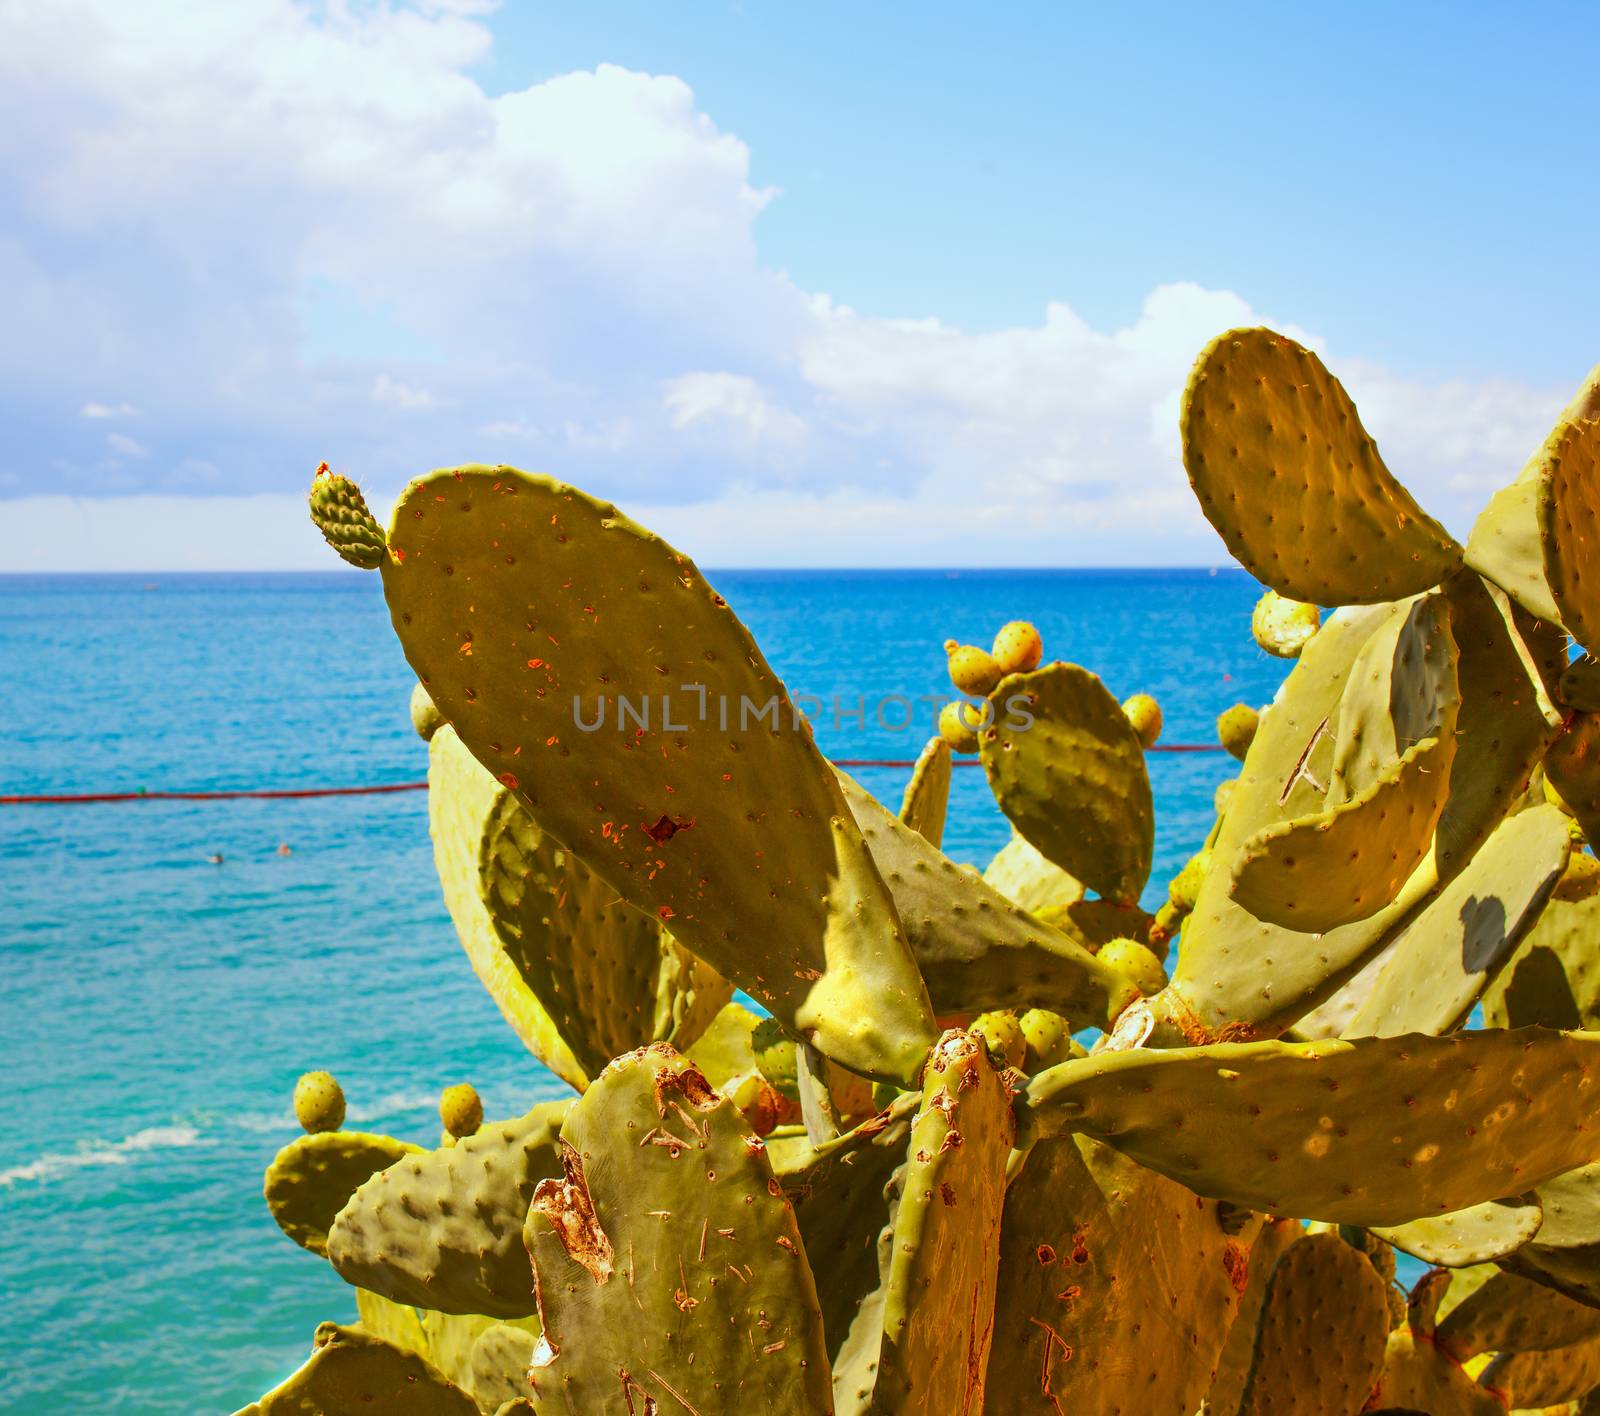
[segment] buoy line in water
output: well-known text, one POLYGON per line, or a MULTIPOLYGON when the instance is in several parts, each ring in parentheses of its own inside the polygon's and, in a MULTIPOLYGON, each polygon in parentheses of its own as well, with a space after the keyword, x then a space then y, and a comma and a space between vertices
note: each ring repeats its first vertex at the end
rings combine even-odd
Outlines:
MULTIPOLYGON (((240 789, 197 791, 170 791, 166 790, 98 793, 0 794, 0 806, 105 804, 150 801, 211 801, 241 799, 281 800, 399 793, 427 789, 426 780, 362 786, 285 789, 240 789)), ((852 769, 910 769, 916 765, 915 759, 834 759, 832 765, 852 769)), ((1150 753, 1206 753, 1224 751, 1219 744, 1158 744, 1145 750, 1150 753)), ((954 759, 954 767, 976 767, 982 765, 977 758, 954 759)))

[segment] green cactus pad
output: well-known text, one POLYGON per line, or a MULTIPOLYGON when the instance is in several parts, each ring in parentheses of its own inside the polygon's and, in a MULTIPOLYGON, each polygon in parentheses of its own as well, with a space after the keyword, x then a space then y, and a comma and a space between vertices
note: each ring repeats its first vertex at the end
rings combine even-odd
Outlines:
POLYGON ((1533 1238, 1543 1222, 1542 1206, 1535 1195, 1520 1198, 1491 1201, 1439 1216, 1421 1218, 1399 1226, 1373 1228, 1372 1232, 1396 1248, 1430 1265, 1455 1268, 1479 1265, 1506 1256, 1533 1238))
MULTIPOLYGON (((1489 1026, 1539 1026, 1563 1028, 1600 1028, 1600 879, 1586 867, 1575 873, 1569 861, 1567 876, 1484 995, 1484 1017, 1489 1026)), ((1573 862, 1585 860, 1581 854, 1573 856, 1573 862)))
POLYGON ((419 1147, 384 1136, 357 1132, 327 1131, 300 1137, 280 1150, 265 1174, 263 1191, 274 1219, 289 1238, 314 1253, 325 1254, 329 1231, 339 1212, 361 1184, 379 1172, 420 1151, 419 1147))
POLYGON ((430 1357, 430 1345, 416 1309, 409 1305, 396 1303, 358 1287, 355 1294, 360 1330, 403 1350, 426 1358, 430 1357))
POLYGON ((952 752, 950 744, 936 735, 928 741, 916 762, 912 776, 905 789, 899 814, 901 821, 924 836, 933 846, 938 847, 942 842, 951 784, 952 752))
POLYGON ((470 1388, 482 1411, 496 1411, 505 1403, 521 1399, 531 1400, 532 1389, 527 1376, 538 1345, 538 1334, 523 1327, 497 1323, 483 1331, 476 1339, 470 1357, 470 1388))
POLYGON ((1547 778, 1569 809, 1588 840, 1600 840, 1600 714, 1575 714, 1550 748, 1543 762, 1547 778))
POLYGON ((1525 1191, 1600 1155, 1600 1131, 1590 1127, 1592 1072, 1600 1062, 1600 1035, 1519 1028, 1432 1037, 1368 1038, 1297 1044, 1274 1042, 1214 1045, 1176 1050, 1109 1051, 1054 1067, 1031 1079, 1025 1092, 1025 1136, 1071 1130, 1097 1136, 1140 1162, 1204 1194, 1272 1214, 1305 1216, 1363 1227, 1397 1225, 1525 1191))
POLYGON ((1596 569, 1600 543, 1600 421, 1580 419, 1561 424, 1544 449, 1547 473, 1541 481, 1537 504, 1545 573, 1563 625, 1587 650, 1600 645, 1600 573, 1596 569))
POLYGON ((1048 907, 1070 905, 1084 899, 1085 890, 1081 882, 1046 858, 1023 836, 1013 833, 1011 841, 993 857, 983 873, 984 882, 1022 909, 1035 913, 1048 907))
POLYGON ((1567 863, 1569 840, 1564 816, 1552 806, 1539 806, 1506 819, 1464 871, 1440 891, 1398 935, 1368 997, 1343 1031, 1345 1036, 1395 1036, 1412 1032, 1442 1033, 1453 1029, 1468 1013, 1489 979, 1499 972, 1526 933, 1539 919, 1567 863))
POLYGON ((1272 330, 1231 329, 1208 344, 1193 368, 1183 398, 1180 419, 1185 467, 1203 510, 1236 558, 1261 581, 1285 596, 1320 605, 1364 604, 1396 599, 1439 583, 1459 562, 1461 550, 1388 471, 1343 387, 1312 352, 1272 330))
POLYGON ((883 1341, 872 1410, 886 1416, 979 1416, 985 1408, 984 1379, 994 1327, 996 1267, 1006 1186, 1006 1163, 1014 1133, 1009 1092, 974 1035, 958 1031, 946 1033, 931 1053, 925 1073, 922 1106, 913 1124, 903 1186, 894 1221, 892 1251, 883 1311, 883 1341))
POLYGON ((1320 613, 1316 605, 1286 598, 1268 589, 1258 601, 1252 613, 1252 636, 1259 647, 1276 658, 1297 659, 1320 626, 1320 613))
POLYGON ((1357 657, 1342 696, 1332 769, 1334 774, 1324 809, 1267 827, 1242 843, 1234 868, 1234 900, 1259 919, 1318 934, 1370 917, 1391 902, 1428 853, 1449 789, 1459 703, 1455 650, 1443 597, 1428 597, 1373 637, 1357 657), (1380 730, 1365 707, 1373 676, 1392 721, 1380 730))
POLYGON ((1584 1408, 1587 1412, 1599 1398, 1590 1394, 1600 1391, 1600 1337, 1550 1350, 1500 1353, 1480 1374, 1480 1385, 1497 1393, 1524 1412, 1538 1407, 1540 1416, 1567 1411, 1566 1403, 1589 1398, 1584 1408))
POLYGON ((1581 658, 1570 662, 1562 672, 1559 680, 1558 693, 1563 704, 1577 711, 1587 713, 1600 712, 1600 659, 1585 653, 1581 658))
POLYGON ((937 1015, 966 1015, 1003 1005, 1046 1007, 1070 1017, 1077 1026, 1106 1026, 1137 993, 1124 977, 1099 963, 1087 949, 1060 930, 1041 923, 994 891, 971 871, 957 865, 887 811, 845 774, 839 773, 845 797, 881 875, 888 886, 937 1015))
POLYGON ((1216 1363, 1216 1369, 1202 1409, 1209 1416, 1237 1416, 1254 1352, 1256 1330, 1271 1276, 1280 1256, 1303 1237, 1304 1231, 1298 1221, 1269 1218, 1262 1223, 1253 1243, 1248 1246, 1243 1292, 1239 1295, 1237 1308, 1216 1363))
POLYGON ((1389 1334, 1381 1375, 1365 1409, 1370 1412, 1409 1416, 1504 1416, 1507 1409, 1502 1399, 1474 1382, 1453 1359, 1406 1327, 1389 1334))
POLYGON ((1243 1233, 1229 1236, 1218 1223, 1216 1206, 1086 1137, 1046 1138, 1032 1149, 1007 1193, 1002 1228, 992 1357, 988 1369, 987 1411, 1046 1416, 1068 1411, 1075 1416, 1188 1416, 1199 1408, 1247 1284, 1252 1238, 1261 1221, 1251 1216, 1243 1233))
POLYGON ((891 903, 804 722, 749 635, 689 561, 609 506, 553 480, 501 468, 469 467, 431 474, 410 484, 396 506, 383 578, 392 620, 412 667, 472 753, 521 798, 534 819, 631 905, 667 923, 674 936, 836 1060, 866 1074, 905 1081, 914 1075, 935 1035, 931 1012, 891 903))
POLYGON ((410 718, 414 729, 424 742, 430 741, 444 721, 426 690, 421 684, 416 684, 413 689, 409 704, 410 718))
POLYGON ((997 802, 1020 834, 1032 842, 1042 854, 1101 895, 1122 904, 1136 901, 1149 875, 1153 844, 1153 808, 1143 746, 1117 701, 1094 674, 1076 665, 1055 663, 1029 673, 1009 676, 994 691, 995 721, 981 733, 983 764, 997 802))
POLYGON ((325 463, 318 469, 310 491, 309 506, 311 518, 329 545, 349 564, 365 569, 377 568, 384 562, 386 555, 386 539, 382 529, 369 510, 359 487, 352 480, 331 472, 325 463))
POLYGON ((794 1214, 760 1144, 729 1101, 717 1095, 693 1065, 662 1044, 616 1059, 574 1106, 562 1131, 563 1176, 539 1185, 523 1233, 536 1270, 544 1339, 531 1373, 539 1416, 626 1409, 626 1398, 664 1412, 680 1407, 703 1416, 741 1416, 754 1411, 825 1413, 831 1409, 831 1383, 821 1313, 794 1214))
POLYGON ((380 1411, 386 1416, 477 1416, 478 1408, 473 1399, 422 1358, 353 1328, 324 1322, 316 1331, 313 1354, 297 1372, 238 1416, 369 1416, 380 1411))
POLYGON ((1383 1365, 1389 1320, 1384 1281, 1365 1256, 1332 1232, 1304 1236, 1276 1261, 1258 1320, 1251 1364, 1238 1416, 1353 1416, 1362 1410, 1383 1365))
POLYGON ((1600 1308, 1600 1162, 1574 1169, 1539 1186, 1537 1192, 1545 1220, 1532 1241, 1501 1260, 1502 1266, 1586 1304, 1600 1308))
POLYGON ((1459 1362, 1488 1351, 1547 1351, 1600 1337, 1600 1309, 1572 1300, 1544 1286, 1509 1272, 1494 1273, 1440 1319, 1435 1340, 1459 1362))
POLYGON ((570 1102, 543 1103, 518 1120, 490 1124, 451 1147, 413 1156, 373 1177, 358 1189, 336 1219, 326 1247, 331 1264, 348 1282, 390 1299, 448 1313, 520 1318, 536 1312, 531 1269, 522 1244, 522 1224, 537 1183, 561 1172, 556 1137, 570 1102))

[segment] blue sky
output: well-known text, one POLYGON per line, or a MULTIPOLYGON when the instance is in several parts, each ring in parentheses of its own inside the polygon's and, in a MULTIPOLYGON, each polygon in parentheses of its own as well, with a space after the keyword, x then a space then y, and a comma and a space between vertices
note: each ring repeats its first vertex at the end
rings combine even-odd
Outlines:
POLYGON ((1233 324, 1269 322, 1313 343, 1354 392, 1390 463, 1432 511, 1461 532, 1491 490, 1513 474, 1600 350, 1600 281, 1593 277, 1593 14, 1574 6, 1139 7, 547 4, 466 1, 296 6, 285 0, 60 0, 47 7, 0 0, 0 296, 16 332, 0 364, 0 570, 323 565, 298 496, 323 456, 387 499, 415 472, 463 460, 503 460, 561 475, 617 500, 710 564, 1207 564, 1224 558, 1186 490, 1176 445, 1176 404, 1185 369, 1206 340, 1233 324))

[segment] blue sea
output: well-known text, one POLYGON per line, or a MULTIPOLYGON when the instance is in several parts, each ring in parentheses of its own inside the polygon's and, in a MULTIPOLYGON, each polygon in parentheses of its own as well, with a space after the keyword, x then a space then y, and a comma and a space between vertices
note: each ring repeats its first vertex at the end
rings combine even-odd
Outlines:
MULTIPOLYGON (((1 1132, 0 1411, 231 1412, 300 1363, 320 1319, 353 1320, 352 1292, 330 1269, 279 1234, 261 1199, 261 1173, 278 1147, 297 1135, 288 1100, 301 1071, 327 1067, 344 1083, 351 1125, 435 1144, 439 1088, 462 1079, 477 1084, 492 1114, 512 1115, 563 1090, 510 1036, 457 946, 433 875, 424 792, 328 799, 0 807, 0 1023, 9 1103, 1 1132)), ((427 753, 407 720, 411 676, 389 626, 375 575, 0 577, 0 794, 345 786, 421 780, 427 753)), ((1238 571, 711 573, 792 690, 822 699, 817 740, 835 758, 914 758, 932 723, 894 732, 873 711, 883 697, 947 693, 941 641, 987 642, 1003 620, 1029 617, 1043 632, 1047 654, 1093 667, 1118 696, 1152 691, 1166 710, 1165 741, 1214 742, 1214 716, 1236 701, 1266 702, 1284 673, 1249 637, 1256 583, 1238 571)), ((1234 764, 1222 753, 1151 756, 1159 828, 1150 907, 1209 827, 1213 791, 1234 764)), ((979 866, 1008 838, 979 770, 958 770, 946 849, 979 866)), ((879 767, 857 775, 894 808, 907 772, 879 767)))

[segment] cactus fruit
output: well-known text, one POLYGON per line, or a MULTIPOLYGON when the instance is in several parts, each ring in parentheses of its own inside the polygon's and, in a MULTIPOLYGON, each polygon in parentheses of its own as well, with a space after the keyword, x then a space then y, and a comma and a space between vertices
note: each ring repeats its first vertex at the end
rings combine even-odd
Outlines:
POLYGON ((1259 721, 1258 711, 1243 702, 1234 705, 1219 715, 1216 724, 1218 739, 1227 752, 1239 761, 1243 761, 1255 736, 1259 721))
POLYGON ((1123 974, 1132 980, 1146 996, 1155 994, 1165 987, 1168 980, 1161 961, 1149 947, 1131 938, 1119 937, 1111 940, 1101 947, 1097 957, 1102 964, 1123 974))
POLYGON ((826 762, 748 633, 690 563, 611 508, 559 483, 500 467, 436 472, 410 485, 385 536, 347 481, 319 478, 313 512, 341 554, 380 569, 392 620, 417 679, 412 720, 430 746, 430 827, 446 903, 472 965, 523 1042, 582 1096, 489 1126, 447 1104, 439 1149, 338 1130, 331 1081, 296 1110, 311 1130, 278 1153, 263 1187, 276 1222, 354 1285, 359 1329, 322 1329, 311 1363, 247 1412, 394 1410, 531 1416, 776 1411, 838 1416, 1415 1411, 1470 1413, 1600 1398, 1600 1142, 1590 1090, 1600 1068, 1600 863, 1580 844, 1600 823, 1600 669, 1570 657, 1569 631, 1592 650, 1600 609, 1583 572, 1600 531, 1600 369, 1460 551, 1388 475, 1343 391, 1312 354, 1268 331, 1233 331, 1201 356, 1183 403, 1184 459, 1207 516, 1268 589, 1253 621, 1264 645, 1295 660, 1270 706, 1223 713, 1217 736, 1242 763, 1155 918, 1140 909, 1153 854, 1148 705, 1119 705, 1087 669, 1043 660, 1037 632, 1016 622, 986 651, 952 643, 958 685, 983 701, 951 706, 894 813, 826 762), (977 752, 1014 837, 982 874, 941 852, 953 746, 977 752), (1397 1253, 1437 1265, 1400 1302, 1397 1253), (772 1018, 730 1001, 737 984, 772 1018), (1169 982, 1159 963, 1182 928, 1169 982))
POLYGON ((1163 721, 1160 706, 1150 694, 1139 693, 1131 696, 1122 705, 1123 710, 1144 748, 1148 749, 1155 745, 1160 735, 1163 721))
POLYGON ((994 689, 1004 675, 1004 671, 994 657, 988 651, 973 645, 961 645, 954 641, 946 641, 947 667, 952 683, 960 692, 976 697, 984 697, 994 689))
POLYGON ((1096 675, 1076 665, 1056 663, 1026 674, 1008 676, 1003 686, 1008 702, 1023 701, 1032 721, 1024 725, 1003 714, 982 737, 982 761, 994 796, 1016 830, 1050 860, 1105 897, 1120 904, 1136 900, 1149 874, 1153 844, 1153 809, 1142 744, 1121 708, 1096 675))
POLYGON ((940 736, 954 751, 971 754, 979 751, 980 741, 977 731, 983 716, 978 709, 965 700, 958 699, 946 704, 941 710, 938 721, 940 736))
POLYGON ((383 563, 386 553, 386 540, 384 532, 369 510, 359 487, 350 479, 332 472, 327 463, 321 463, 315 473, 309 499, 311 518, 329 545, 349 564, 364 569, 375 569, 383 563))
POLYGON ((1342 605, 1394 600, 1437 584, 1459 564, 1461 549, 1389 473, 1342 385, 1310 350, 1268 329, 1236 329, 1216 337, 1197 360, 1184 393, 1180 416, 1185 467, 1202 509, 1236 558, 1261 581, 1285 596, 1315 604, 1342 605))
POLYGON ((1029 672, 1039 666, 1043 656, 1042 638, 1035 626, 1025 621, 1012 621, 1005 624, 996 634, 991 653, 1002 674, 1029 672))
POLYGON ((998 1010, 983 1013, 973 1019, 967 1030, 984 1044, 992 1066, 998 1070, 1021 1069, 1027 1053, 1025 1036, 1020 1020, 1011 1010, 998 1010))
POLYGON ((303 1130, 310 1134, 322 1133, 337 1130, 345 1120, 346 1106, 343 1091, 336 1079, 327 1071, 314 1071, 303 1074, 296 1083, 293 1095, 293 1105, 296 1117, 303 1130))
POLYGON ((458 1140, 474 1135, 482 1125, 484 1114, 481 1098, 470 1084, 462 1083, 445 1088, 441 1095, 439 1107, 442 1125, 446 1133, 458 1140))

